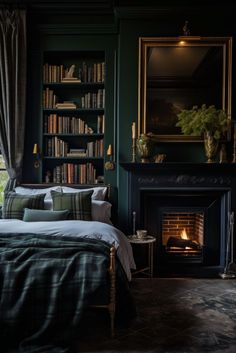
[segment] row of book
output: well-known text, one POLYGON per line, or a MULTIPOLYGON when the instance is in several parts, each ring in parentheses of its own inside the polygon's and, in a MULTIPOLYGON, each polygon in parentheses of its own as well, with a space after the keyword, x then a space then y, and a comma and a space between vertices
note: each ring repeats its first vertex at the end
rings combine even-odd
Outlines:
POLYGON ((105 80, 105 62, 97 62, 90 64, 83 62, 81 67, 77 69, 75 66, 75 71, 72 78, 68 77, 67 76, 69 69, 64 67, 64 65, 52 65, 46 62, 43 66, 43 83, 47 84, 48 83, 75 82, 82 83, 80 82, 89 83, 103 83, 105 80))
POLYGON ((52 181, 53 183, 57 183, 64 184, 62 183, 77 184, 95 184, 96 182, 96 170, 92 163, 80 164, 64 163, 64 164, 56 166, 52 171, 52 181))
POLYGON ((78 158, 99 157, 103 157, 104 155, 104 144, 103 139, 94 141, 87 142, 86 144, 86 148, 82 149, 80 148, 76 149, 74 148, 70 149, 69 146, 68 142, 61 139, 56 136, 55 136, 51 138, 47 138, 45 142, 45 156, 48 157, 57 157, 55 158, 64 157, 74 157, 78 158))
POLYGON ((87 123, 82 119, 78 117, 60 116, 56 114, 51 114, 49 115, 45 115, 44 118, 44 133, 55 134, 67 133, 76 134, 87 134, 100 133, 104 133, 104 115, 101 115, 97 116, 96 130, 90 127, 89 127, 87 123))
POLYGON ((98 91, 94 93, 90 92, 86 93, 85 95, 81 97, 81 108, 89 109, 94 108, 104 108, 105 104, 105 90, 103 89, 98 89, 98 91))
POLYGON ((75 109, 79 108, 86 109, 103 109, 105 106, 105 91, 104 89, 100 89, 99 88, 97 92, 89 92, 82 96, 78 96, 77 102, 72 102, 68 101, 60 102, 59 101, 58 97, 54 94, 53 90, 50 90, 47 86, 46 88, 43 92, 43 108, 46 109, 75 109))

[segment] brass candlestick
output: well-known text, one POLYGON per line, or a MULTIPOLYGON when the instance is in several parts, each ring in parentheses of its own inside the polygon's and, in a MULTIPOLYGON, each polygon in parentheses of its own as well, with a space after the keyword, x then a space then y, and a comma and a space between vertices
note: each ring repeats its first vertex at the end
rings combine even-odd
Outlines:
POLYGON ((132 163, 135 163, 136 161, 136 138, 132 138, 132 163))

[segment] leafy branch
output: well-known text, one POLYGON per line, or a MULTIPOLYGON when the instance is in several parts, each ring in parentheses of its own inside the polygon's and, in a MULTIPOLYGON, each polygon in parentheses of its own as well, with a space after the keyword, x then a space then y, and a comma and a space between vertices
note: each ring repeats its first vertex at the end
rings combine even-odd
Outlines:
POLYGON ((220 109, 216 109, 214 105, 208 107, 204 103, 200 108, 197 106, 193 106, 193 108, 188 110, 184 109, 177 115, 178 119, 176 126, 180 127, 184 135, 202 136, 207 131, 212 134, 215 139, 219 139, 227 130, 228 122, 227 116, 224 110, 220 109))

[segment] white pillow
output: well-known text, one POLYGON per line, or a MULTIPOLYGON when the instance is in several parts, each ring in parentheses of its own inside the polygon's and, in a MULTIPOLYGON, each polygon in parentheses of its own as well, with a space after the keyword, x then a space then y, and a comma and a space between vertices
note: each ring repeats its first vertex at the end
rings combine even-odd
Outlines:
POLYGON ((15 188, 15 192, 18 194, 29 195, 33 195, 45 193, 46 195, 44 201, 52 201, 52 199, 50 191, 53 190, 61 192, 61 188, 60 186, 56 186, 45 188, 30 188, 18 186, 16 187, 15 188))
POLYGON ((64 193, 73 193, 86 191, 93 190, 92 199, 93 200, 97 200, 104 201, 106 196, 107 191, 107 187, 95 187, 87 189, 78 189, 70 187, 64 186, 61 187, 61 188, 64 193))
POLYGON ((104 223, 106 223, 112 225, 111 219, 111 207, 112 207, 111 203, 110 203, 106 201, 92 200, 92 207, 91 211, 92 217, 92 221, 98 221, 104 223))

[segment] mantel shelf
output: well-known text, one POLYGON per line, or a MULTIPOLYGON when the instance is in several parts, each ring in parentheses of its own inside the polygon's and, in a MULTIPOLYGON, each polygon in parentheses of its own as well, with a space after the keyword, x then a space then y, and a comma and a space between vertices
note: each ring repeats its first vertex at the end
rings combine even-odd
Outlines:
POLYGON ((208 173, 215 172, 225 173, 230 172, 236 173, 236 163, 197 163, 175 162, 153 163, 139 163, 125 162, 121 162, 119 165, 127 171, 132 172, 137 172, 141 173, 150 172, 160 172, 158 171, 167 172, 171 172, 186 173, 190 172, 199 173, 204 172, 204 171, 208 173))

